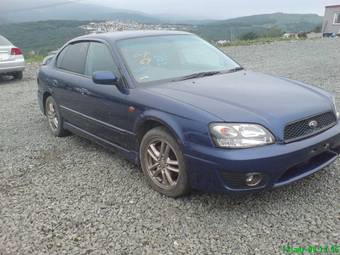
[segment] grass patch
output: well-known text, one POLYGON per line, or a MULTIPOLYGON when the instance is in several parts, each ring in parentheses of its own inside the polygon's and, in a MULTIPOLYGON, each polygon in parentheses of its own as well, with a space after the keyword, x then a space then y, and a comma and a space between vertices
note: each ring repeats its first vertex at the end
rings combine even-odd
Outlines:
POLYGON ((25 59, 26 63, 41 63, 45 57, 46 56, 40 55, 35 55, 31 56, 25 56, 25 59))

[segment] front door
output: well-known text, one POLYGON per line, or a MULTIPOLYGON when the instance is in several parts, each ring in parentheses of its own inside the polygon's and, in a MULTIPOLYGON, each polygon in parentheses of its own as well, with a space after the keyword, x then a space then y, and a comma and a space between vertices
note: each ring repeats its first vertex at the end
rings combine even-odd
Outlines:
POLYGON ((116 85, 103 85, 95 84, 92 79, 93 73, 97 71, 112 71, 118 78, 120 75, 114 60, 110 49, 106 44, 99 42, 90 42, 87 55, 84 73, 84 77, 81 78, 80 105, 79 111, 83 114, 86 119, 86 130, 100 138, 104 139, 121 147, 126 148, 126 140, 128 135, 132 134, 126 130, 128 114, 128 105, 126 101, 126 96, 116 85))

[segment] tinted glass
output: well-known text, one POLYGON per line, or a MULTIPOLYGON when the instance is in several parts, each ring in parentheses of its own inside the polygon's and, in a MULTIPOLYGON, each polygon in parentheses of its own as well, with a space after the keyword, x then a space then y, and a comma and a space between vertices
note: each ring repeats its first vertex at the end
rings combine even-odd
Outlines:
POLYGON ((70 71, 75 73, 84 74, 85 61, 87 52, 88 44, 87 42, 81 42, 83 43, 78 43, 72 44, 68 46, 59 54, 57 62, 57 67, 65 70, 70 71))
POLYGON ((335 15, 334 22, 336 24, 340 24, 340 13, 336 13, 335 15))
POLYGON ((58 56, 56 63, 57 67, 60 68, 63 58, 65 54, 70 46, 66 46, 68 47, 64 48, 58 56))
POLYGON ((7 46, 12 45, 12 43, 4 37, 0 35, 0 46, 7 46))
POLYGON ((112 55, 109 49, 105 44, 101 43, 91 42, 88 51, 85 70, 85 75, 90 76, 92 76, 94 72, 99 71, 111 71, 117 76, 118 73, 117 68, 113 60, 112 55))
POLYGON ((240 66, 212 45, 194 35, 168 35, 166 36, 157 36, 129 39, 118 42, 118 46, 123 57, 130 71, 137 82, 142 83, 176 78, 202 72, 221 71, 227 71, 240 66))

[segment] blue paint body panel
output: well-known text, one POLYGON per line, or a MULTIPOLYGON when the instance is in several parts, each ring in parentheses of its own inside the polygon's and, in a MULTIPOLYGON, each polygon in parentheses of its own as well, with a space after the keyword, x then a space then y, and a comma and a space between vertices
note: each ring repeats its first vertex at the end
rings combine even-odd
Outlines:
POLYGON ((285 144, 284 139, 284 126, 291 122, 326 112, 335 112, 330 94, 318 88, 295 81, 244 70, 238 72, 182 81, 139 86, 135 83, 124 65, 116 47, 116 41, 127 38, 165 34, 187 34, 179 32, 126 32, 85 36, 70 41, 93 41, 102 42, 109 46, 121 73, 123 86, 98 85, 89 77, 68 72, 56 68, 54 59, 47 65, 41 67, 38 76, 38 101, 42 112, 44 101, 47 95, 52 95, 59 106, 61 114, 65 120, 65 128, 108 147, 116 149, 131 161, 138 163, 138 133, 149 120, 156 121, 167 127, 178 142, 183 151, 191 187, 197 189, 218 192, 246 192, 285 185, 305 177, 327 166, 337 158, 340 145, 340 123, 319 134, 299 141, 285 144), (222 149, 215 146, 209 133, 209 124, 215 122, 228 122, 255 123, 266 127, 274 136, 276 140, 275 144, 261 147, 245 149, 222 149), (261 172, 265 177, 263 184, 255 188, 235 188, 228 176, 237 176, 250 172, 261 172), (130 106, 134 107, 135 111, 129 111, 130 106))

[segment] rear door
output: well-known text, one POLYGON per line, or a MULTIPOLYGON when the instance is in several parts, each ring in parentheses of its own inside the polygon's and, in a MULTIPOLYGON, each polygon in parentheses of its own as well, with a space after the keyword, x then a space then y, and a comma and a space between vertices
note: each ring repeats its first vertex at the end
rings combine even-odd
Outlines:
POLYGON ((50 82, 54 88, 55 98, 60 108, 62 115, 67 122, 79 128, 100 138, 115 144, 126 149, 126 138, 133 133, 126 131, 128 107, 126 100, 126 95, 119 90, 117 86, 111 85, 101 85, 95 84, 92 80, 92 74, 97 71, 111 71, 119 78, 121 77, 109 46, 101 42, 79 42, 68 45, 57 57, 55 75, 50 82))
POLYGON ((84 74, 86 57, 89 44, 88 42, 78 42, 67 45, 57 56, 55 72, 51 73, 49 83, 53 88, 53 95, 60 108, 61 113, 66 122, 83 129, 87 124, 86 119, 82 117, 83 107, 83 102, 82 98, 84 79, 85 78, 84 74))

